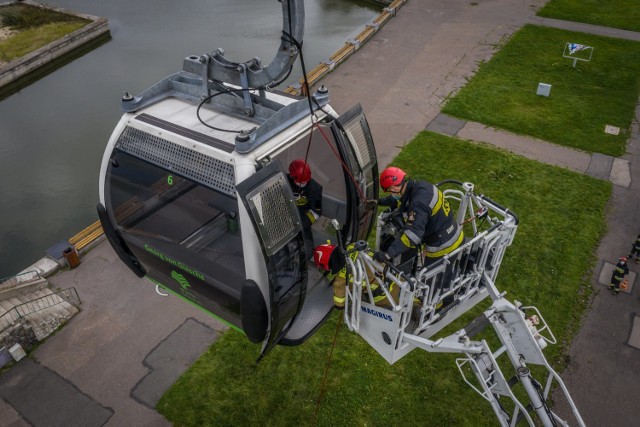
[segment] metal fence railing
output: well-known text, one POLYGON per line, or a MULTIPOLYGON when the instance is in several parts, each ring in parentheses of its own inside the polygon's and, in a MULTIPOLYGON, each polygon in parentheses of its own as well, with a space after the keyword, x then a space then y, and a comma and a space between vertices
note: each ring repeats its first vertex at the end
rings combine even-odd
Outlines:
POLYGON ((15 275, 6 277, 4 278, 0 278, 0 285, 12 279, 16 279, 21 278, 25 280, 34 280, 39 279, 41 278, 40 273, 36 270, 29 270, 31 271, 26 271, 15 275))
POLYGON ((81 301, 75 288, 72 287, 49 294, 15 306, 9 310, 0 317, 0 333, 4 332, 8 327, 14 324, 19 320, 29 315, 66 302, 76 307, 80 305, 81 301))

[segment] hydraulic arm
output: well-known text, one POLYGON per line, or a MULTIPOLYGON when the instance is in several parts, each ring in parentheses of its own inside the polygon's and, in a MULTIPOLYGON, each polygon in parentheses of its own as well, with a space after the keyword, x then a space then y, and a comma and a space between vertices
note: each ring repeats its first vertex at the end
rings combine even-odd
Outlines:
MULTIPOLYGON (((445 197, 458 205, 458 221, 466 227, 465 232, 473 237, 455 251, 447 255, 436 264, 423 269, 420 253, 411 273, 402 272, 389 263, 383 265, 374 261, 365 241, 344 252, 359 251, 358 256, 345 256, 352 279, 347 290, 344 317, 349 329, 358 333, 389 363, 394 363, 416 348, 435 353, 457 353, 462 355, 457 364, 465 382, 489 403, 502 426, 512 426, 524 419, 532 426, 538 422, 545 426, 569 424, 549 408, 548 401, 552 386, 558 386, 573 412, 574 421, 580 426, 584 423, 561 378, 548 363, 542 351, 547 345, 556 343, 555 337, 537 309, 508 301, 494 284, 505 252, 515 236, 519 219, 513 213, 486 197, 474 195, 471 183, 459 183, 463 190, 444 190, 445 197), (434 339, 436 334, 486 298, 491 297, 492 305, 471 323, 451 335, 434 339), (502 346, 493 351, 485 339, 475 338, 491 325, 502 346), (386 297, 385 304, 374 303, 372 288, 382 289, 386 297), (535 379, 533 372, 546 376, 544 386, 535 379), (475 383, 466 379, 469 371, 476 377, 475 383), (514 371, 508 378, 504 373, 505 369, 514 371)), ((378 235, 398 231, 388 227, 392 212, 385 212, 379 216, 378 235)))
POLYGON ((267 88, 275 86, 289 72, 299 53, 299 48, 302 44, 304 31, 304 0, 282 0, 283 25, 280 45, 276 55, 268 66, 262 67, 261 61, 258 57, 242 63, 233 62, 224 57, 224 50, 218 49, 210 54, 206 54, 197 56, 193 55, 184 59, 183 70, 212 80, 250 88, 267 88))

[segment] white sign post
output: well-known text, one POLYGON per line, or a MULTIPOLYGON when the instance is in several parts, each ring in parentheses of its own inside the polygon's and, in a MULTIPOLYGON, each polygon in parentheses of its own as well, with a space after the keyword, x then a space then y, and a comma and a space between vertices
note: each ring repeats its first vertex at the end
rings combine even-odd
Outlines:
POLYGON ((594 48, 593 47, 575 43, 566 43, 563 53, 563 57, 573 59, 573 67, 577 66, 576 65, 577 61, 582 61, 589 62, 592 56, 594 48))

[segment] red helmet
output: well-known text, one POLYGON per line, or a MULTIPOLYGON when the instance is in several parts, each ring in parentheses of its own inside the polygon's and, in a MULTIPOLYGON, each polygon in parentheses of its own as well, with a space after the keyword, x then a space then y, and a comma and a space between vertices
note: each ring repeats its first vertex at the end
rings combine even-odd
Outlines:
POLYGON ((319 269, 324 270, 328 270, 330 269, 329 265, 332 254, 336 247, 335 245, 327 244, 323 244, 318 246, 314 250, 313 257, 314 263, 319 269))
POLYGON ((401 185, 406 177, 406 173, 398 167, 388 167, 381 173, 380 178, 380 185, 384 192, 390 187, 393 186, 401 185))
POLYGON ((627 258, 623 256, 624 257, 620 257, 619 260, 623 262, 626 262, 627 260, 627 258))
POLYGON ((329 271, 334 274, 338 273, 344 266, 344 260, 340 256, 340 251, 336 251, 336 246, 328 243, 317 246, 314 250, 313 257, 314 263, 320 270, 329 271))
POLYGON ((289 174, 293 180, 297 185, 302 184, 307 184, 311 179, 311 171, 308 165, 305 161, 300 159, 295 159, 297 160, 292 161, 289 167, 289 174))

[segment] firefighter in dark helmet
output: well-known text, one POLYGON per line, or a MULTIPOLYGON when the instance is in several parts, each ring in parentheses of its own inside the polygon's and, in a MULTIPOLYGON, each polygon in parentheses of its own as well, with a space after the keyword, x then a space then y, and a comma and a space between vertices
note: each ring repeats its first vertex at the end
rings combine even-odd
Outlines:
POLYGON ((609 287, 613 295, 617 295, 620 291, 620 284, 626 274, 630 273, 627 264, 627 259, 624 257, 620 257, 618 262, 614 268, 611 279, 609 287))

